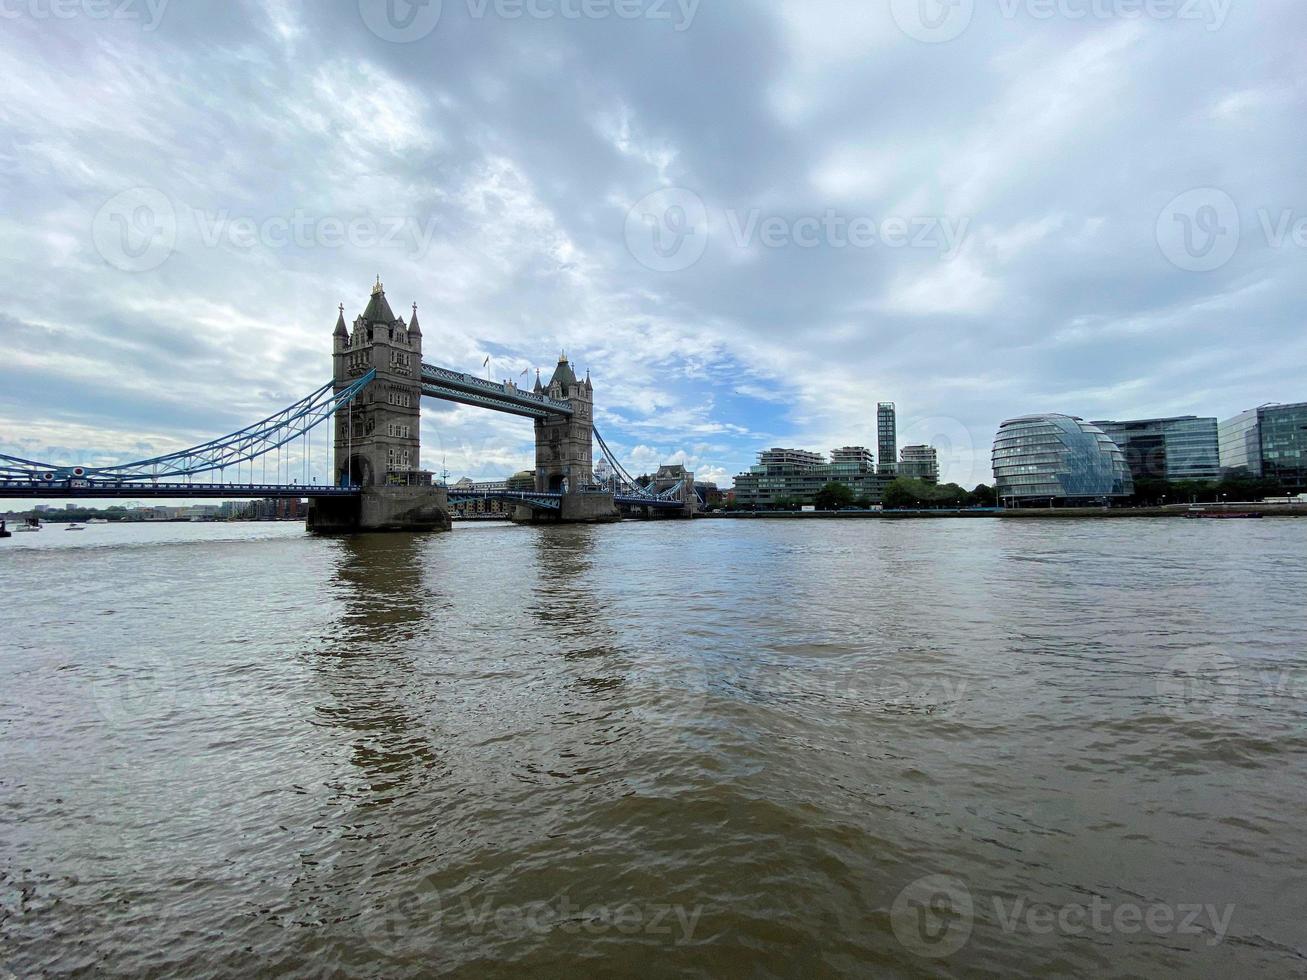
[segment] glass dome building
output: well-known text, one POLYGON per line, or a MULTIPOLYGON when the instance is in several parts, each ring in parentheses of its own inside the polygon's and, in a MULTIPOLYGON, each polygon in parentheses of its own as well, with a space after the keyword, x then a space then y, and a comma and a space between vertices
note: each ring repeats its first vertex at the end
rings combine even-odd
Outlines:
POLYGON ((1090 504, 1133 494, 1133 481, 1122 450, 1109 436, 1096 426, 1076 417, 1050 414, 1028 416, 1002 422, 994 441, 992 459, 996 493, 1001 500, 1011 502, 1027 500, 1079 504, 1090 504))

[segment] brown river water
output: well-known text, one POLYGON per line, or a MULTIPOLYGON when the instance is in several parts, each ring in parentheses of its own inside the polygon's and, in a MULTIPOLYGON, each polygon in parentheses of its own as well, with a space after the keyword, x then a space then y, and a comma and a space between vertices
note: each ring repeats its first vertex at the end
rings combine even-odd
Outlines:
POLYGON ((620 976, 737 977, 889 976, 1304 976, 1307 959, 1307 521, 933 521, 705 522, 544 529, 461 524, 452 535, 315 539, 295 525, 96 525, 72 534, 55 527, 0 542, 0 976, 620 976))

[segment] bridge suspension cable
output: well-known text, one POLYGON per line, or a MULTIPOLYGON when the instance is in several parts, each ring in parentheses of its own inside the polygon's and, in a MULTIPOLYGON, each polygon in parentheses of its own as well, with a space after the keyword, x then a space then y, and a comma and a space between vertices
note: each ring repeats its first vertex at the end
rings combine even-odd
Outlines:
POLYGON ((630 495, 640 497, 657 498, 650 488, 640 486, 625 468, 610 448, 597 428, 592 426, 593 435, 623 484, 630 489, 630 495))
POLYGON ((184 450, 143 460, 106 467, 73 467, 46 463, 0 454, 0 479, 65 479, 69 477, 126 482, 140 482, 189 476, 222 469, 250 462, 252 475, 253 461, 262 456, 266 483, 267 454, 278 452, 274 460, 279 473, 281 448, 301 437, 351 403, 377 376, 372 369, 339 392, 333 390, 334 382, 329 382, 306 397, 269 417, 231 434, 184 450))

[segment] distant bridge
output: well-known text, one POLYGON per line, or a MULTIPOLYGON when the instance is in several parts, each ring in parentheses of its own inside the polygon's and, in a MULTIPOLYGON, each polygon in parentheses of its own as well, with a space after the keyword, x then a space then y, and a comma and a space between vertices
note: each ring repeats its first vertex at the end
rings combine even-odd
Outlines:
MULTIPOLYGON (((379 280, 365 310, 348 329, 342 306, 333 336, 333 378, 311 394, 263 420, 228 435, 180 451, 112 466, 68 466, 0 454, 0 498, 308 498, 324 501, 369 498, 375 501, 442 491, 420 467, 420 399, 424 396, 533 419, 536 435, 535 488, 521 491, 502 486, 447 489, 448 502, 495 498, 534 511, 581 519, 618 507, 686 516, 698 509, 691 473, 676 481, 641 485, 634 480, 593 425, 593 386, 588 375, 580 381, 563 356, 547 386, 537 373, 534 390, 521 389, 513 381, 495 382, 421 361, 422 336, 415 307, 409 323, 392 313, 379 280), (311 483, 314 430, 332 420, 332 484, 311 483), (598 442, 617 475, 608 487, 596 487, 591 464, 594 441, 598 442), (292 480, 291 443, 299 445, 302 480, 292 480), (271 461, 277 480, 261 478, 271 461)), ((392 515, 377 522, 390 528, 400 519, 392 515)))

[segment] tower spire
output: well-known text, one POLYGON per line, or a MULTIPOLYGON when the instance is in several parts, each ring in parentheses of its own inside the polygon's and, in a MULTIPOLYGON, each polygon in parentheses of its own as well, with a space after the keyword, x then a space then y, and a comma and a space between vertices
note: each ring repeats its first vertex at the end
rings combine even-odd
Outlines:
POLYGON ((340 337, 348 337, 348 332, 344 318, 344 307, 343 302, 339 304, 339 312, 333 335, 340 337))

